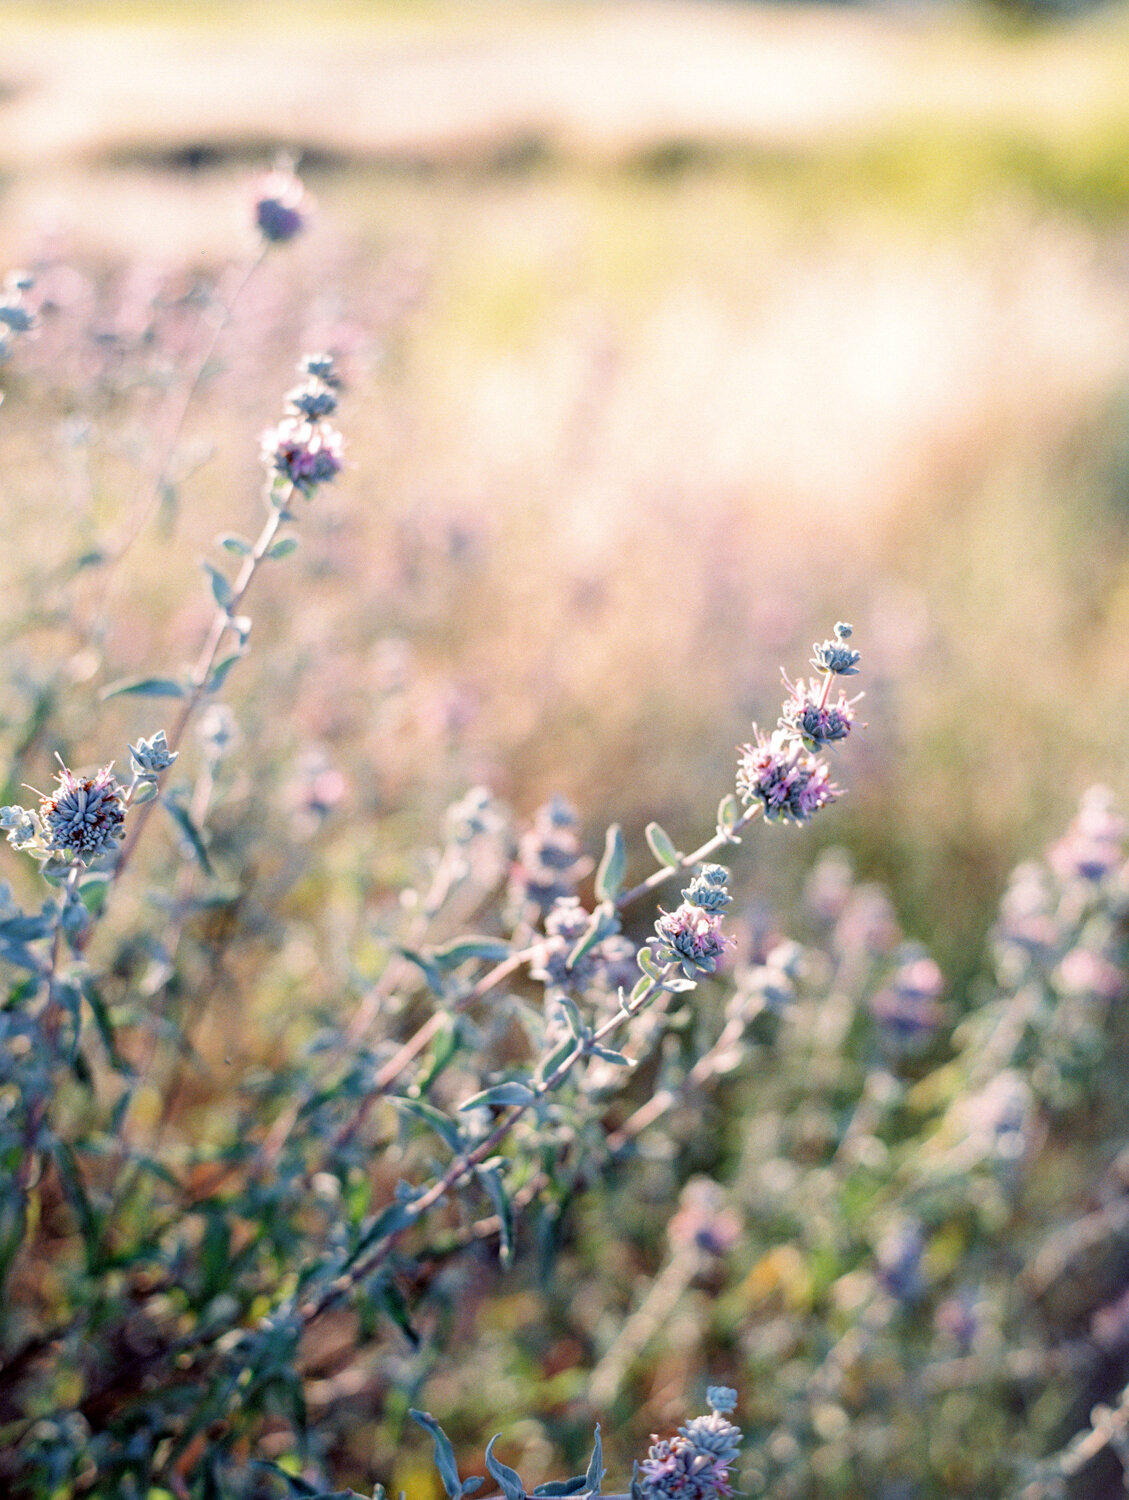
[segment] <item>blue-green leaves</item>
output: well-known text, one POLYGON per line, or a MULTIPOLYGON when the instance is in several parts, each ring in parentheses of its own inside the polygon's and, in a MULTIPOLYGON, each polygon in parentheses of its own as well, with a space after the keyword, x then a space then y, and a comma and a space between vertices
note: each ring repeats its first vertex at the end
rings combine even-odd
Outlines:
POLYGON ((646 827, 645 836, 650 849, 660 864, 669 868, 676 869, 680 866, 681 856, 667 833, 657 822, 651 822, 646 827))
POLYGON ((161 698, 184 698, 187 694, 187 689, 181 682, 169 677, 145 676, 119 680, 104 689, 101 695, 103 701, 122 696, 135 696, 161 698))
POLYGON ((430 1413, 410 1408, 409 1416, 431 1434, 434 1447, 434 1461, 449 1500, 460 1500, 464 1496, 471 1495, 481 1487, 483 1479, 477 1476, 469 1478, 465 1481, 460 1480, 453 1447, 439 1423, 430 1413))
POLYGON ((504 1500, 524 1500, 525 1494, 524 1483, 515 1470, 493 1457, 493 1448, 500 1434, 496 1434, 486 1447, 485 1462, 488 1472, 495 1480, 503 1492, 504 1500))
POLYGON ((617 823, 609 826, 606 835, 605 849, 596 874, 595 885, 596 895, 600 901, 613 901, 623 888, 626 866, 626 850, 621 826, 617 823))

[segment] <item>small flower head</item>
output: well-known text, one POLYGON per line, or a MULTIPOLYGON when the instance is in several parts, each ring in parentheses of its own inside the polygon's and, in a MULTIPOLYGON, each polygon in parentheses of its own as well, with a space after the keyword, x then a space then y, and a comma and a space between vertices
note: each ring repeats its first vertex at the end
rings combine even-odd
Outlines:
POLYGON ((726 1388, 710 1388, 710 1399, 717 1397, 719 1403, 709 1415, 695 1418, 684 1424, 672 1439, 653 1438, 647 1457, 639 1465, 631 1493, 640 1500, 726 1500, 734 1493, 729 1472, 740 1454, 741 1434, 726 1416, 735 1401, 735 1394, 726 1388))
POLYGON ((708 911, 687 901, 670 913, 662 912, 654 926, 659 940, 655 951, 660 962, 668 963, 677 962, 686 978, 693 979, 715 972, 719 960, 729 946, 734 942, 721 933, 722 914, 708 911))
POLYGON ((576 812, 564 798, 555 796, 535 813, 533 825, 519 840, 518 856, 511 871, 509 889, 511 904, 518 911, 529 903, 536 906, 540 912, 547 913, 559 899, 573 895, 577 884, 590 867, 589 861, 583 856, 576 830, 578 822, 576 812))
POLYGON ((1123 863, 1126 828, 1126 821, 1115 811, 1112 793, 1107 788, 1096 785, 1083 795, 1078 813, 1064 837, 1052 846, 1048 855, 1049 863, 1061 879, 1099 882, 1123 863))
POLYGON ((900 955, 901 961, 889 984, 871 998, 870 1009, 889 1043, 897 1048, 911 1050, 927 1043, 944 1022, 945 1011, 939 1000, 944 987, 943 977, 936 963, 924 950, 909 948, 900 955))
POLYGON ((299 178, 287 164, 280 164, 259 180, 255 188, 254 211, 255 225, 267 243, 285 243, 296 237, 306 225, 309 219, 312 205, 299 178))
POLYGON ((304 355, 299 365, 300 372, 311 380, 315 380, 335 389, 341 384, 336 370, 334 357, 328 353, 319 352, 304 355))
POLYGON ((316 421, 332 415, 337 410, 338 400, 336 392, 326 383, 319 379, 311 379, 289 391, 285 399, 288 411, 309 421, 316 421))
POLYGON ((737 1405, 738 1394, 735 1389, 723 1386, 709 1386, 707 1390, 707 1403, 713 1412, 719 1415, 727 1416, 735 1410, 737 1405))
POLYGON ((690 1178, 682 1190, 678 1209, 668 1224, 668 1236, 674 1249, 692 1249, 695 1253, 708 1257, 721 1257, 728 1253, 739 1240, 742 1222, 732 1208, 728 1206, 725 1192, 715 1181, 706 1177, 690 1178))
POLYGON ((0 829, 5 832, 8 843, 17 850, 23 850, 34 844, 39 835, 39 826, 34 813, 19 805, 7 805, 0 808, 0 829))
POLYGON ((170 767, 177 758, 178 752, 169 752, 165 731, 161 729, 149 739, 139 738, 136 746, 130 746, 131 768, 134 774, 141 778, 152 780, 170 767))
POLYGON ((784 680, 791 696, 785 701, 779 723, 782 729, 800 739, 809 752, 817 752, 826 746, 840 742, 848 737, 855 717, 853 707, 858 698, 849 701, 842 692, 835 702, 824 702, 823 683, 816 678, 808 682, 801 678, 794 683, 785 676, 784 680))
POLYGON ((88 863, 109 851, 124 835, 125 810, 121 797, 121 791, 111 767, 102 768, 93 778, 77 777, 63 765, 56 778, 59 784, 54 795, 41 797, 40 816, 46 847, 55 852, 71 851, 75 858, 88 863))
POLYGON ((595 978, 595 960, 593 952, 586 954, 570 969, 567 959, 589 926, 591 914, 582 907, 577 897, 559 897, 545 920, 546 937, 539 945, 529 970, 531 978, 550 987, 582 990, 595 978))
POLYGON ((262 459, 268 468, 289 481, 309 499, 319 485, 335 478, 342 468, 342 439, 337 430, 324 421, 309 421, 295 415, 288 415, 275 427, 264 433, 262 440, 262 459))
POLYGON ((784 730, 778 728, 767 740, 754 725, 755 741, 742 747, 737 776, 737 792, 746 805, 760 801, 767 821, 789 820, 798 824, 805 823, 821 808, 841 795, 841 790, 830 781, 827 765, 807 752, 800 741, 784 730))
POLYGON ((835 627, 834 638, 814 645, 811 663, 817 670, 834 675, 857 675, 860 653, 846 644, 853 633, 852 627, 844 622, 838 622, 835 627))
POLYGON ((709 912, 723 911, 731 902, 732 898, 726 889, 729 873, 724 867, 714 864, 708 864, 702 866, 692 880, 689 886, 682 891, 683 898, 687 902, 709 912))

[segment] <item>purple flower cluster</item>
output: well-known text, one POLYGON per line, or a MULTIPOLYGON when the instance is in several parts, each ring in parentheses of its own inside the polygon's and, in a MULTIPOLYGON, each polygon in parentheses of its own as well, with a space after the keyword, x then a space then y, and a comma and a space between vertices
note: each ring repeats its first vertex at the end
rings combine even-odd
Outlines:
POLYGON ((781 820, 804 824, 820 809, 841 795, 841 790, 831 782, 828 765, 806 751, 803 744, 789 729, 781 727, 766 739, 754 724, 754 741, 742 747, 737 776, 737 791, 746 804, 760 801, 767 821, 781 820))
POLYGON ((944 987, 944 979, 935 961, 925 951, 908 946, 899 956, 900 962, 889 983, 870 999, 870 1009, 888 1042, 899 1048, 911 1049, 926 1043, 944 1023, 945 1011, 939 999, 944 987))
POLYGON ((613 991, 632 984, 638 976, 635 945, 621 934, 612 934, 598 942, 570 966, 568 962, 569 956, 588 928, 592 916, 575 897, 560 897, 545 920, 545 937, 538 945, 530 967, 530 977, 552 989, 580 994, 595 986, 613 991))
POLYGON ((262 440, 262 457, 269 470, 291 484, 309 499, 319 485, 335 478, 342 468, 342 437, 327 419, 336 410, 337 400, 332 363, 328 356, 308 356, 301 366, 308 379, 286 397, 286 413, 278 425, 264 433, 262 440))
MULTIPOLYGON (((741 1432, 716 1406, 711 1413, 685 1423, 674 1437, 666 1439, 653 1438, 647 1456, 639 1465, 632 1493, 642 1500, 727 1500, 733 1493, 730 1471, 740 1454, 741 1432)), ((731 1410, 730 1393, 722 1388, 711 1388, 710 1395, 731 1410)))
POLYGON ((312 205, 302 184, 288 164, 280 164, 258 180, 254 192, 254 217, 256 226, 267 243, 284 243, 296 237, 308 223, 312 205))
POLYGON ((1051 847, 1048 857, 1051 866, 1061 879, 1099 882, 1125 862, 1126 821, 1114 811, 1112 794, 1106 787, 1096 786, 1085 792, 1078 813, 1064 837, 1051 847))
POLYGON ((518 912, 528 904, 533 904, 541 914, 549 912, 556 902, 573 894, 577 884, 590 867, 590 862, 583 855, 576 830, 578 823, 575 811, 565 799, 556 796, 537 810, 532 827, 519 839, 518 856, 511 870, 509 888, 511 904, 518 912))
POLYGON ((125 810, 120 787, 109 766, 99 770, 93 778, 78 778, 64 765, 57 776, 58 787, 54 795, 41 797, 40 815, 46 846, 53 851, 71 851, 76 858, 88 863, 111 849, 124 835, 125 810))
POLYGON ((737 776, 737 792, 746 806, 760 805, 766 819, 805 823, 822 807, 842 794, 831 781, 829 770, 814 752, 848 738, 854 718, 853 703, 841 693, 833 704, 829 698, 835 676, 856 675, 860 653, 845 644, 853 632, 851 626, 840 621, 835 628, 835 639, 815 644, 812 664, 825 673, 821 679, 791 681, 783 676, 789 691, 776 729, 766 737, 754 723, 754 741, 741 747, 737 776))
POLYGON ((683 891, 683 901, 672 913, 662 912, 654 925, 658 940, 655 946, 655 956, 661 963, 677 963, 687 979, 692 979, 715 972, 719 960, 733 941, 722 934, 721 927, 723 910, 731 898, 724 886, 729 874, 722 866, 706 865, 683 891))

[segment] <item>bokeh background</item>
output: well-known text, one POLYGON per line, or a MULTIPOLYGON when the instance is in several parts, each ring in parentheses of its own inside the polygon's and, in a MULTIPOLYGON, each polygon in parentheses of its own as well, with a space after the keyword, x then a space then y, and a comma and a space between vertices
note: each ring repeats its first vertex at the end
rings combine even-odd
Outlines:
POLYGON ((231 681, 245 741, 244 809, 257 783, 324 747, 347 785, 312 886, 299 889, 283 989, 331 1001, 323 955, 417 871, 411 854, 467 785, 484 781, 524 815, 557 790, 578 805, 591 846, 620 818, 645 873, 642 827, 658 818, 683 848, 705 836, 752 720, 775 721, 782 664, 794 675, 837 618, 853 622, 865 665, 864 732, 839 759, 849 796, 808 830, 762 829, 733 860, 744 891, 786 910, 822 847, 844 844, 862 875, 886 883, 903 929, 938 956, 957 1010, 967 1005, 1006 872, 1061 828, 1091 781, 1129 792, 1124 746, 1129 718, 1129 13, 950 6, 828 7, 637 0, 298 0, 101 3, 0 3, 0 265, 36 269, 43 323, 3 375, 0 568, 8 674, 0 730, 14 784, 50 775, 48 744, 34 728, 50 697, 93 762, 148 725, 98 692, 122 674, 165 670, 188 652, 210 616, 196 565, 218 530, 255 526, 259 434, 274 417, 302 350, 330 345, 343 361, 349 470, 303 519, 302 552, 255 600, 257 649, 231 681), (283 148, 295 154, 319 209, 310 233, 268 259, 244 295, 189 420, 159 514, 120 568, 74 574, 77 536, 94 549, 129 517, 140 464, 168 421, 166 391, 201 343, 201 287, 231 288, 252 256, 248 176, 283 148))

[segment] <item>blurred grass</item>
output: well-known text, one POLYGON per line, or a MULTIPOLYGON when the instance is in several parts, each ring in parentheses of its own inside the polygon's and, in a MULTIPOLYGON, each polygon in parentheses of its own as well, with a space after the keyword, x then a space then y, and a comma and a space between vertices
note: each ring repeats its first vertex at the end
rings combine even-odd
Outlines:
MULTIPOLYGON (((1007 867, 1062 822, 1082 785, 1100 775, 1127 793, 1122 655, 1129 591, 1125 538, 1129 296, 1123 241, 1129 195, 1129 23, 1123 9, 1023 32, 971 20, 721 8, 436 4, 7 5, 18 56, 39 39, 124 36, 194 37, 247 54, 248 91, 222 119, 203 120, 186 72, 164 77, 169 107, 152 129, 132 110, 128 78, 103 93, 72 147, 39 160, 8 148, 0 249, 10 264, 29 257, 64 203, 70 256, 111 289, 133 259, 209 274, 240 252, 241 167, 278 139, 283 101, 261 118, 264 46, 305 47, 319 98, 363 79, 386 38, 439 54, 454 37, 504 49, 538 36, 575 41, 614 21, 648 39, 666 25, 835 49, 844 39, 891 72, 896 88, 830 127, 721 133, 707 114, 697 134, 628 128, 596 139, 534 119, 453 147, 421 130, 417 146, 320 133, 307 114, 292 145, 308 148, 321 225, 288 259, 279 258, 228 346, 229 371, 204 397, 189 436, 217 442, 216 459, 185 485, 173 545, 178 559, 203 551, 255 487, 254 433, 267 423, 303 340, 346 330, 359 346, 346 422, 355 469, 310 532, 297 588, 284 580, 259 607, 279 627, 300 602, 314 676, 331 660, 340 696, 288 680, 302 734, 325 736, 403 842, 428 833, 445 795, 484 775, 525 809, 559 785, 584 807, 594 842, 605 819, 622 815, 634 836, 653 815, 686 842, 708 822, 750 718, 774 718, 779 663, 794 672, 836 616, 854 618, 868 663, 867 734, 840 762, 851 796, 806 836, 769 831, 742 857, 793 891, 821 840, 847 838, 866 872, 888 878, 908 928, 931 942, 959 985, 974 973, 984 926, 1007 867), (364 717, 372 654, 382 636, 404 637, 414 653, 412 704, 386 744, 364 717), (398 275, 426 287, 403 329, 374 339, 364 325, 398 275), (412 780, 421 762, 435 770, 425 795, 412 780)), ((168 547, 153 537, 138 554, 103 676, 171 661, 199 623, 191 567, 170 591, 168 547)), ((82 403, 73 390, 40 418, 20 401, 18 368, 3 424, 18 480, 4 502, 26 539, 55 481, 50 423, 82 403)), ((277 673, 263 648, 234 689, 265 743, 277 673)), ((121 511, 121 457, 98 472, 92 512, 103 526, 121 511)), ((8 588, 19 592, 35 548, 6 558, 8 588)))

